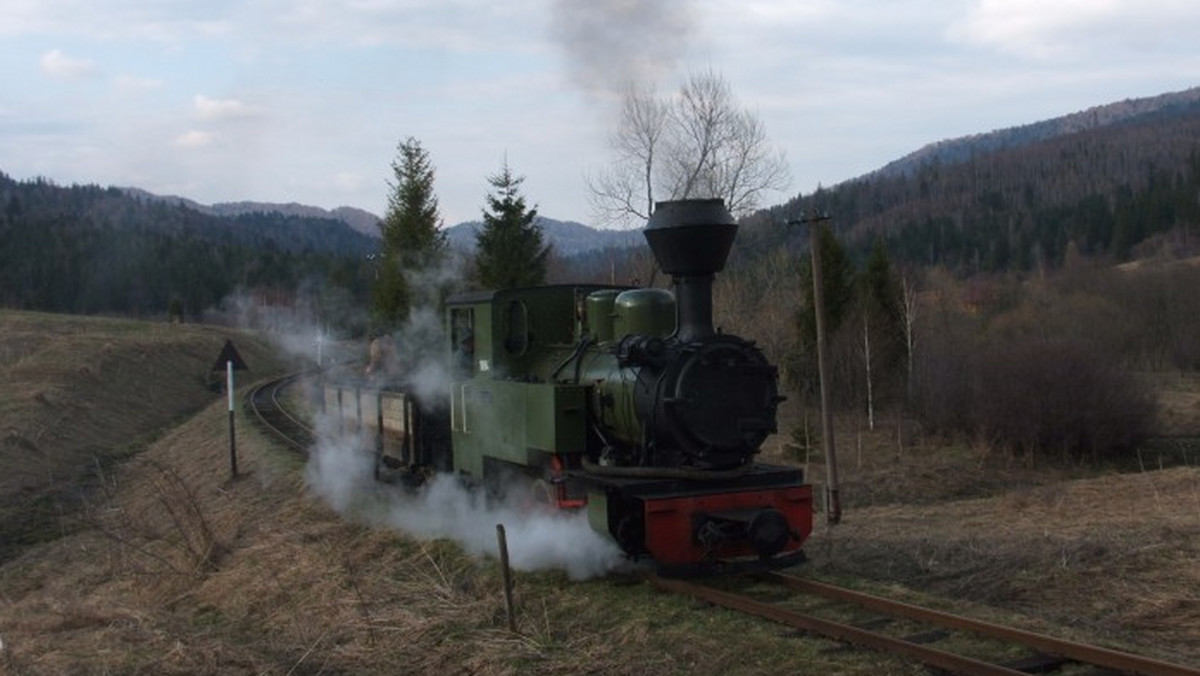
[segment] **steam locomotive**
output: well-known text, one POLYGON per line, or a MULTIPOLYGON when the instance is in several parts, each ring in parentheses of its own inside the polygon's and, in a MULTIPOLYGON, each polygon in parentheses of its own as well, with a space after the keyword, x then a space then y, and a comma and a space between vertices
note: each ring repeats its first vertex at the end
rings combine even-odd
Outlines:
MULTIPOLYGON (((612 537, 631 558, 650 557, 665 574, 729 572, 784 567, 803 559, 801 546, 812 530, 812 493, 799 468, 755 463, 754 458, 767 436, 775 431, 779 396, 777 371, 752 342, 713 329, 711 284, 724 265, 739 227, 720 199, 659 202, 643 233, 661 269, 673 277, 675 290, 594 285, 559 285, 465 294, 448 299, 445 318, 453 373, 449 401, 425 401, 405 392, 377 392, 365 408, 361 395, 351 404, 360 420, 375 421, 380 472, 411 472, 428 468, 451 470, 496 489, 521 480, 531 496, 556 508, 586 509, 591 527, 612 537)), ((347 408, 345 391, 326 390, 327 405, 347 408)))

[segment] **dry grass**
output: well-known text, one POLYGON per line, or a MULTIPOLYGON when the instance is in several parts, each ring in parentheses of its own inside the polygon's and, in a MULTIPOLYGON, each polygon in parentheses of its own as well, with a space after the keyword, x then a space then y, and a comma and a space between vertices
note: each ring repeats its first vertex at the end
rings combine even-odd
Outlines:
POLYGON ((870 654, 852 656, 820 654, 826 642, 791 638, 774 626, 657 592, 633 578, 573 583, 563 574, 517 574, 517 634, 508 632, 497 562, 470 558, 449 542, 422 542, 345 521, 306 495, 291 460, 254 432, 246 430, 241 447, 245 478, 228 483, 221 407, 217 404, 154 444, 110 482, 111 500, 97 507, 104 528, 89 529, 41 547, 0 569, 0 633, 6 644, 3 659, 12 673, 352 673, 595 674, 789 673, 799 659, 851 673, 921 673, 913 667, 870 654), (167 494, 199 511, 220 553, 197 562, 193 523, 160 507, 167 494), (739 636, 740 650, 729 650, 730 635, 739 636))
MULTIPOLYGON (((1096 640, 1186 663, 1200 663, 1200 513, 1200 473, 1193 456, 1177 454, 1169 460, 1192 464, 1165 466, 1157 449, 1123 471, 1076 466, 1036 465, 976 446, 950 445, 941 440, 925 438, 886 414, 870 432, 860 417, 841 417, 835 421, 843 515, 843 523, 831 527, 821 513, 809 547, 809 573, 856 584, 881 585, 895 593, 918 591, 982 613, 1015 613, 1021 622, 1085 640, 1096 640)), ((1162 414, 1161 432, 1180 438, 1200 427, 1200 383, 1195 376, 1176 375, 1156 380, 1162 414)), ((808 466, 813 481, 825 482, 825 464, 815 455, 808 466)), ((789 435, 780 434, 771 453, 787 458, 789 435)), ((789 408, 786 431, 803 425, 803 413, 789 408)))
MULTIPOLYGON (((216 402, 159 437, 122 465, 98 468, 87 511, 69 522, 64 536, 32 547, 0 568, 0 673, 332 674, 336 673, 609 674, 773 674, 777 673, 924 674, 923 669, 867 652, 827 652, 828 642, 794 636, 779 627, 666 594, 620 576, 577 584, 561 573, 516 575, 517 634, 508 632, 497 562, 470 558, 446 541, 425 542, 345 521, 305 492, 298 462, 240 421, 238 437, 242 478, 229 482, 227 420, 222 402, 216 402)), ((864 436, 860 454, 856 420, 843 420, 839 433, 846 514, 837 528, 820 523, 810 547, 809 574, 849 581, 902 597, 922 593, 923 601, 1086 639, 1098 639, 1183 661, 1200 662, 1200 538, 1200 470, 1186 467, 1121 475, 1023 466, 969 447, 944 447, 890 424, 864 436)), ((46 379, 39 392, 73 392, 73 382, 46 379)), ((33 442, 49 453, 56 447, 46 435, 33 442)), ((112 353, 124 353, 124 338, 113 336, 112 353)), ((83 434, 60 429, 58 439, 80 438, 83 434)), ((770 453, 785 456, 781 438, 770 453)))
POLYGON ((271 349, 262 341, 235 331, 192 325, 178 325, 0 310, 0 380, 6 384, 0 399, 0 462, 6 469, 0 476, 0 563, 15 554, 23 544, 51 539, 62 534, 62 517, 79 502, 79 487, 88 485, 107 465, 133 454, 167 426, 202 408, 218 396, 209 389, 210 369, 226 338, 234 338, 250 366, 265 374, 281 368, 271 349))
POLYGON ((1180 467, 1172 469, 1023 485, 986 497, 927 504, 894 503, 847 510, 840 525, 819 524, 809 547, 815 573, 901 585, 951 599, 964 599, 1040 620, 1046 630, 1107 641, 1187 663, 1200 661, 1200 509, 1200 468, 1180 467))
POLYGON ((1159 396, 1159 410, 1160 426, 1164 435, 1177 438, 1200 437, 1200 374, 1187 373, 1156 377, 1151 380, 1159 396))

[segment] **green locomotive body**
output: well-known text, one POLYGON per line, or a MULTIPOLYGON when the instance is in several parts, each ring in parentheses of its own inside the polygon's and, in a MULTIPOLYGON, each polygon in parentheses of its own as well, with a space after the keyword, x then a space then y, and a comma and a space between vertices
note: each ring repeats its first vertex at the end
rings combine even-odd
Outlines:
POLYGON ((447 332, 451 339, 453 379, 450 395, 450 424, 455 469, 487 483, 509 474, 542 475, 545 479, 562 482, 561 469, 579 467, 588 447, 589 427, 596 424, 620 439, 636 444, 641 429, 634 411, 628 373, 623 372, 614 357, 615 336, 638 335, 668 336, 674 328, 674 299, 665 290, 586 285, 561 285, 464 295, 447 301, 447 332))

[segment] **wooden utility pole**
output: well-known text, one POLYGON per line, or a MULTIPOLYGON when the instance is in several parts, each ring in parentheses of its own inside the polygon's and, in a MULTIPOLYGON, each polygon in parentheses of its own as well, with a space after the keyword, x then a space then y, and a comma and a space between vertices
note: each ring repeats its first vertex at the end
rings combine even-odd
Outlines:
POLYGON ((841 509, 838 482, 838 474, 831 408, 829 402, 829 389, 826 353, 827 353, 823 288, 823 279, 820 250, 820 239, 821 223, 830 219, 828 215, 814 215, 788 222, 791 224, 808 224, 810 228, 810 250, 812 261, 814 304, 816 327, 818 372, 820 388, 822 430, 822 447, 826 465, 826 491, 827 521, 833 525, 841 521, 841 509))

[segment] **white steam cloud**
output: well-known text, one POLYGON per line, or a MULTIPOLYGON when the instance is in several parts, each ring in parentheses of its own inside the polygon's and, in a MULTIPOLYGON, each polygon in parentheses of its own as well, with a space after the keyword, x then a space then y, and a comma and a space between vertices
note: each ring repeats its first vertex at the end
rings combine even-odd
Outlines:
POLYGON ((288 358, 299 363, 316 363, 319 351, 325 364, 329 363, 331 351, 336 341, 342 339, 338 328, 365 323, 365 315, 339 293, 327 290, 323 295, 309 285, 302 285, 300 292, 291 302, 284 304, 272 303, 250 292, 240 291, 224 298, 217 307, 206 310, 202 317, 203 323, 232 326, 256 331, 271 341, 288 358), (323 311, 318 305, 318 298, 328 307, 323 311))
MULTIPOLYGON (((585 513, 560 512, 519 499, 494 505, 481 491, 469 490, 453 475, 439 475, 414 492, 381 483, 374 479, 373 438, 356 431, 357 420, 341 420, 338 414, 321 415, 316 416, 318 442, 311 452, 304 474, 309 487, 341 515, 382 527, 393 528, 419 538, 449 538, 472 555, 489 555, 497 552, 496 524, 505 526, 511 566, 522 571, 562 569, 574 580, 603 575, 625 563, 616 544, 590 528, 585 513)), ((453 262, 419 271, 405 271, 414 306, 407 321, 386 340, 393 363, 381 373, 376 370, 364 385, 395 384, 426 401, 449 401, 450 377, 448 341, 436 301, 462 276, 460 267, 453 262)), ((329 316, 332 308, 304 298, 318 298, 320 294, 305 295, 286 305, 274 305, 250 293, 238 293, 223 300, 220 307, 206 313, 206 321, 254 329, 266 334, 284 353, 311 363, 315 358, 317 336, 330 337, 316 316, 329 316)), ((353 368, 349 377, 359 380, 363 375, 361 362, 353 368)), ((357 354, 365 360, 369 353, 365 340, 357 354)), ((529 494, 517 488, 509 494, 529 494)), ((338 311, 355 311, 337 306, 338 311)))
MULTIPOLYGON (((452 540, 473 556, 492 555, 497 552, 496 524, 504 524, 511 566, 522 571, 563 570, 574 580, 598 577, 621 566, 625 560, 615 544, 590 528, 585 512, 572 513, 560 512, 517 498, 493 504, 481 490, 471 490, 453 475, 441 474, 411 493, 373 480, 373 459, 368 440, 352 432, 341 432, 341 421, 326 415, 319 423, 320 440, 311 451, 305 477, 310 487, 341 514, 424 538, 444 538, 452 540)), ((508 494, 521 494, 518 488, 508 494)))
POLYGON ((448 401, 451 378, 449 363, 448 339, 440 314, 428 307, 417 307, 412 310, 409 317, 402 327, 391 336, 400 370, 403 374, 404 389, 424 401, 448 401))

